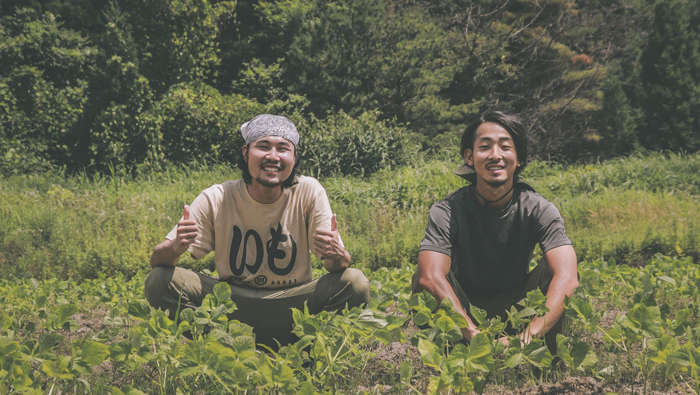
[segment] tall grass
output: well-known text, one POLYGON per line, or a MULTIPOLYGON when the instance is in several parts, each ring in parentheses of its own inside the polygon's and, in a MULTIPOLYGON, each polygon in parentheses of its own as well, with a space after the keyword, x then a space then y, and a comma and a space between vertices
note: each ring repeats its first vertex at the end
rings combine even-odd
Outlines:
POLYGON ((663 154, 654 153, 646 155, 639 154, 628 157, 615 159, 599 164, 579 165, 566 168, 554 164, 542 162, 536 162, 530 165, 523 173, 541 193, 563 198, 585 194, 593 194, 612 189, 617 190, 633 189, 654 193, 664 193, 700 196, 700 154, 691 155, 672 153, 663 154))
POLYGON ((132 274, 147 267, 151 249, 165 236, 182 214, 182 206, 191 202, 201 190, 221 180, 238 177, 237 173, 225 167, 204 167, 199 170, 181 168, 137 177, 86 175, 66 177, 58 171, 30 176, 14 176, 2 179, 0 186, 0 199, 4 202, 0 215, 0 271, 22 277, 64 277, 86 278, 93 277, 99 272, 132 274))
MULTIPOLYGON (((5 275, 42 278, 54 277, 91 278, 99 272, 132 274, 147 267, 151 249, 166 235, 182 214, 182 206, 192 201, 200 191, 214 184, 239 177, 239 172, 228 167, 202 165, 195 168, 171 168, 162 172, 128 176, 81 175, 68 177, 59 172, 0 178, 0 271, 5 275)), ((559 207, 580 259, 613 257, 619 262, 638 264, 655 252, 692 257, 697 263, 700 258, 699 216, 700 208, 700 155, 655 154, 621 159, 594 165, 564 167, 546 162, 533 162, 523 174, 524 179, 559 207)), ((426 223, 429 206, 467 183, 452 173, 458 162, 443 159, 428 158, 408 166, 383 170, 368 178, 341 176, 323 179, 345 243, 356 262, 363 262, 370 267, 396 266, 415 261, 426 223)), ((213 268, 212 256, 200 261, 184 258, 181 265, 195 269, 213 268)))
POLYGON ((657 252, 678 256, 691 256, 697 264, 700 259, 700 214, 700 154, 654 154, 636 155, 593 165, 579 165, 566 168, 551 163, 535 162, 522 174, 541 194, 555 203, 562 213, 580 259, 596 258, 615 259, 619 262, 638 265, 657 252))

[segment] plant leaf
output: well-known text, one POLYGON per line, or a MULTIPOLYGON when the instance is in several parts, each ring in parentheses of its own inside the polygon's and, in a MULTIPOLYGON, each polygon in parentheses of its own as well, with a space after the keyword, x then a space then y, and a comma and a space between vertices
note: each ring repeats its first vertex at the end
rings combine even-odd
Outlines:
POLYGON ((418 339, 418 350, 421 356, 421 359, 424 365, 429 366, 441 371, 441 366, 443 359, 442 355, 439 348, 433 343, 427 340, 423 339, 418 339))

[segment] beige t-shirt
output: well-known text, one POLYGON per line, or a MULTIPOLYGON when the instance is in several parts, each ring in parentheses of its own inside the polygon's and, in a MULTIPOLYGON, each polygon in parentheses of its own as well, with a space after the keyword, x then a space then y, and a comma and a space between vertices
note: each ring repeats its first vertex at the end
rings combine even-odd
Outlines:
MULTIPOLYGON (((330 229, 332 213, 325 190, 315 178, 301 176, 297 185, 284 189, 280 198, 275 203, 263 204, 255 201, 250 195, 243 180, 228 181, 222 184, 217 184, 203 191, 190 206, 190 217, 201 227, 200 234, 188 250, 195 259, 200 259, 215 250, 215 263, 220 279, 227 279, 235 284, 259 288, 284 288, 302 284, 312 279, 312 269, 310 261, 310 252, 320 256, 315 250, 312 237, 317 228, 330 229)), ((176 237, 177 224, 165 238, 172 240, 176 237)))

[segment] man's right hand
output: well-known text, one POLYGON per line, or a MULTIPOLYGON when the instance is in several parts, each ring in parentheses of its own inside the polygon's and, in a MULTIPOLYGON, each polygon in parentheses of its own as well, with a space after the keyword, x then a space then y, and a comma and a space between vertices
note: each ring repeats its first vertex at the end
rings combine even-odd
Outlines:
POLYGON ((172 248, 174 252, 180 255, 187 251, 190 245, 194 243, 198 234, 198 227, 194 219, 190 219, 190 207, 185 204, 184 209, 183 219, 178 222, 176 236, 172 244, 172 248))
POLYGON ((450 270, 451 264, 451 257, 445 254, 428 250, 419 251, 417 270, 418 281, 417 286, 413 291, 418 292, 424 290, 431 294, 436 300, 440 301, 447 297, 450 300, 457 311, 464 317, 469 327, 461 329, 464 338, 469 341, 480 332, 477 327, 465 311, 454 290, 446 278, 450 270))
POLYGON ((470 325, 470 326, 466 328, 462 328, 461 331, 465 339, 470 342, 476 335, 481 333, 481 331, 477 329, 476 328, 476 327, 471 320, 467 320, 470 325))

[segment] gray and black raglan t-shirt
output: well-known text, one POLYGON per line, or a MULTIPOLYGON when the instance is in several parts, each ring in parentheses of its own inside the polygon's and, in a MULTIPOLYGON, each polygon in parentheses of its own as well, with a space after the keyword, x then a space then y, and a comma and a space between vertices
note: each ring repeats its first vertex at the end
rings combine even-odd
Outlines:
POLYGON ((468 296, 491 296, 507 290, 525 281, 532 255, 536 244, 545 252, 556 247, 572 244, 565 231, 562 218, 557 208, 528 185, 523 182, 517 182, 514 189, 514 194, 509 204, 499 212, 487 212, 485 207, 476 198, 474 185, 463 187, 431 207, 424 239, 419 249, 434 251, 451 256, 452 262, 451 269, 468 296))

